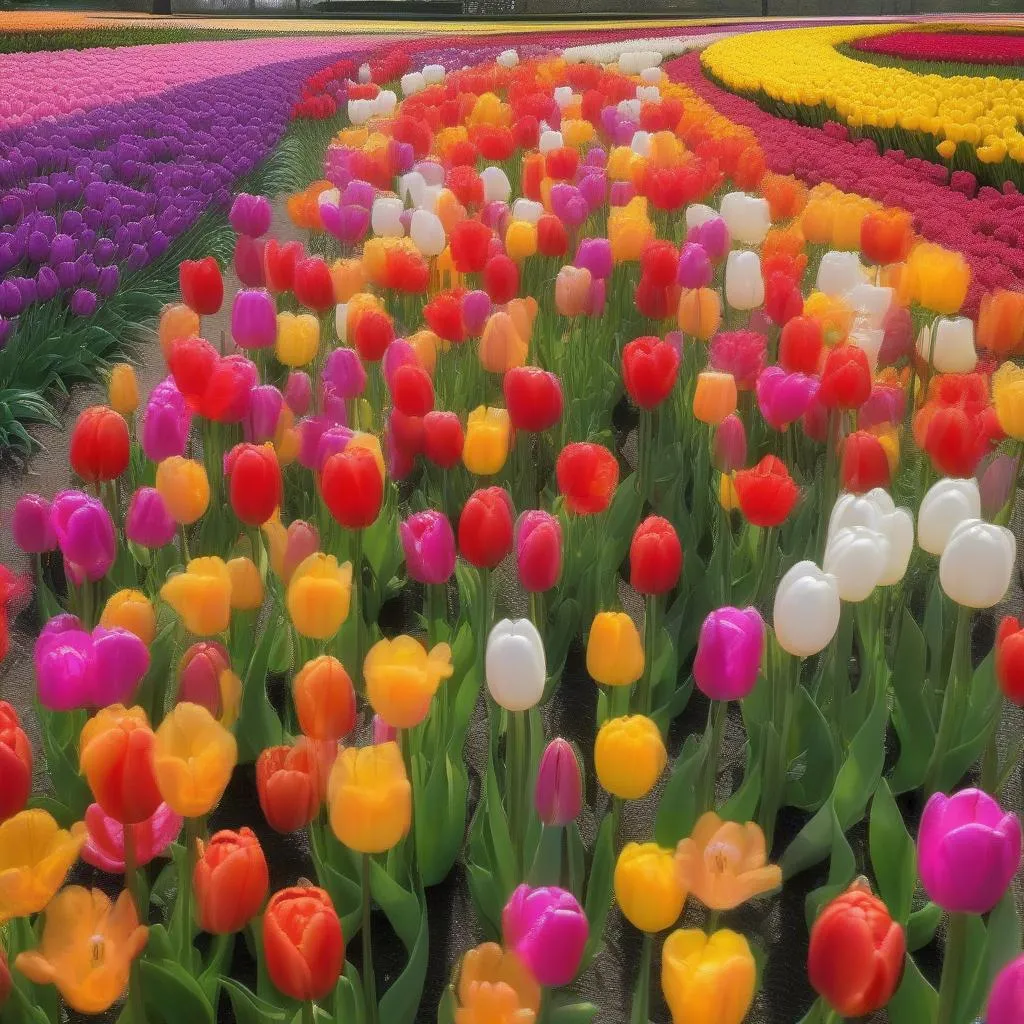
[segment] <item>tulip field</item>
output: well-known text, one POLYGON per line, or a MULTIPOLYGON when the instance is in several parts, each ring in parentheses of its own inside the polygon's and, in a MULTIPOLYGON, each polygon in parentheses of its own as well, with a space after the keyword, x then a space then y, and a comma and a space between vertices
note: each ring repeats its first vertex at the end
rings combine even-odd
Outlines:
POLYGON ((1023 1024, 1022 909, 1024 630, 1017 553, 1024 475, 1024 35, 1015 20, 460 25, 129 20, 16 15, 0 40, 0 435, 14 483, 0 596, 0 1023, 332 1024, 1023 1024))

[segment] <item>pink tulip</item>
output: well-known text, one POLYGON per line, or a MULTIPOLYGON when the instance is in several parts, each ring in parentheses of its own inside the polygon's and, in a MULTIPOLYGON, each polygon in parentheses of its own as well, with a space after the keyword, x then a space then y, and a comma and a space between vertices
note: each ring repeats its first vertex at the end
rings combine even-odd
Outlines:
MULTIPOLYGON (((94 867, 112 874, 120 874, 125 872, 124 826, 104 812, 99 804, 93 803, 87 809, 84 819, 88 835, 81 851, 82 860, 94 867)), ((126 826, 133 829, 137 866, 142 867, 165 852, 181 831, 184 820, 165 803, 161 803, 149 818, 137 824, 126 826)))
POLYGON ((582 907, 572 894, 558 887, 544 887, 533 889, 523 883, 513 893, 503 911, 502 922, 504 945, 515 952, 541 986, 556 988, 568 984, 578 972, 588 937, 588 922, 582 907))

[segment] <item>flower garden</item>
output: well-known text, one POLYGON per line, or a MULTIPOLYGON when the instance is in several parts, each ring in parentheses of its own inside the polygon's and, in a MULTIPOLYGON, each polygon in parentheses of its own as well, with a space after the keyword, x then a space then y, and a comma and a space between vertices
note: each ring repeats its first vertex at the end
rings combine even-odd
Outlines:
POLYGON ((1016 563, 1024 447, 1024 84, 1016 29, 982 22, 535 26, 371 32, 324 23, 124 24, 74 15, 18 21, 0 46, 0 421, 9 464, 32 469, 41 424, 66 427, 67 465, 48 492, 25 476, 8 521, 17 556, 0 579, 0 1022, 76 1021, 391 1024, 814 1024, 863 1019, 909 1024, 1019 1024, 1024 1018, 1020 877, 1024 632, 1016 563))

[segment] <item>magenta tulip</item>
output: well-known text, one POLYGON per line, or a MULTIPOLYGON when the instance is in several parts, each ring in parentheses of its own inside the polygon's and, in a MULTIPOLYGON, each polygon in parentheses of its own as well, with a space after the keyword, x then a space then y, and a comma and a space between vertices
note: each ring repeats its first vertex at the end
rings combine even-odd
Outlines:
POLYGON ((917 842, 919 875, 926 895, 946 911, 982 914, 992 910, 1005 893, 1020 865, 1022 842, 1021 824, 1016 814, 1004 812, 996 800, 983 791, 971 788, 962 790, 952 796, 936 793, 928 800, 921 819, 917 842))
POLYGON ((456 556, 455 538, 450 522, 444 514, 435 510, 427 510, 413 514, 399 524, 399 532, 409 575, 414 579, 425 584, 440 584, 446 582, 454 571, 456 556))
POLYGON ((518 572, 523 588, 529 592, 544 592, 555 586, 561 574, 562 564, 562 532, 559 520, 548 512, 541 510, 529 510, 523 512, 517 520, 515 534, 515 548, 518 572))
POLYGON ((390 725, 382 718, 378 715, 374 715, 372 726, 373 726, 373 745, 379 745, 385 743, 396 741, 398 737, 398 730, 394 727, 390 725))
POLYGON ((743 609, 727 606, 712 611, 705 619, 701 628, 693 671, 696 686, 711 700, 737 700, 748 696, 757 682, 765 644, 765 624, 759 612, 753 606, 743 609))
POLYGON ((148 459, 159 462, 171 457, 184 455, 191 423, 191 416, 184 397, 179 391, 172 377, 167 377, 152 390, 142 418, 141 445, 148 459))
POLYGON ((731 241, 725 221, 720 217, 715 217, 695 226, 688 232, 687 241, 702 246, 710 260, 714 263, 719 263, 726 257, 731 247, 731 241))
POLYGON ((145 548, 158 548, 169 544, 174 538, 177 525, 171 516, 160 493, 154 487, 144 487, 137 490, 131 498, 125 522, 125 534, 127 539, 145 548))
POLYGON ((568 984, 578 972, 588 937, 588 923, 582 907, 571 893, 558 887, 544 887, 533 889, 523 883, 513 892, 502 913, 502 928, 505 947, 515 952, 541 986, 556 988, 568 984))
POLYGON ((274 438, 284 403, 284 399, 280 391, 272 384, 257 385, 252 389, 250 407, 242 422, 245 441, 261 444, 274 438))
POLYGON ((385 352, 381 364, 382 374, 385 382, 390 390, 393 376, 400 367, 406 365, 420 365, 415 351, 410 343, 402 338, 396 338, 388 347, 385 352))
POLYGON ((575 257, 574 265, 589 270, 593 278, 603 280, 611 276, 613 263, 610 241, 606 238, 588 238, 580 240, 575 257))
POLYGON ((241 235, 237 238, 234 252, 233 263, 236 275, 243 286, 250 288, 262 288, 266 282, 264 253, 266 248, 263 240, 259 240, 246 235, 241 235))
POLYGON ((52 504, 52 521, 59 547, 67 562, 75 566, 84 580, 95 581, 101 579, 113 564, 116 554, 116 540, 114 528, 109 512, 100 500, 75 490, 57 493, 52 504))
POLYGON ((471 336, 476 336, 482 333, 492 310, 492 305, 490 297, 485 291, 480 290, 468 291, 463 297, 462 304, 462 319, 467 332, 471 336))
POLYGON ((308 411, 312 398, 312 384, 307 372, 299 370, 293 370, 288 376, 284 391, 284 400, 293 414, 297 417, 304 416, 308 411))
POLYGON ((317 470, 322 469, 326 462, 331 456, 341 453, 346 449, 354 434, 348 427, 338 424, 331 424, 320 434, 317 446, 317 461, 316 466, 317 470))
POLYGON ((590 214, 590 205, 578 187, 564 182, 558 182, 551 187, 550 194, 550 203, 552 211, 570 231, 578 228, 586 221, 590 214))
POLYGON ((242 289, 237 292, 232 303, 231 324, 232 338, 238 346, 248 349, 264 349, 272 347, 275 343, 277 334, 277 311, 273 296, 265 288, 257 289, 242 289))
POLYGON ((330 385, 338 396, 344 399, 353 399, 362 394, 366 386, 367 376, 358 354, 354 349, 343 347, 332 351, 325 361, 322 373, 322 379, 325 385, 330 385))
MULTIPOLYGON (((105 813, 99 804, 93 803, 87 809, 84 818, 87 834, 81 853, 82 860, 103 871, 115 874, 123 873, 125 869, 124 830, 125 826, 105 813)), ((134 848, 137 866, 144 866, 165 852, 181 831, 183 820, 165 803, 161 803, 149 818, 139 823, 127 826, 133 830, 134 848)))
POLYGON ((997 976, 989 995, 985 1017, 985 1024, 1018 1024, 1024 1017, 1024 956, 1019 956, 1004 967, 997 976))
POLYGON ((713 274, 713 268, 707 252, 702 245, 694 242, 687 242, 681 247, 678 268, 677 281, 680 286, 686 289, 692 289, 705 287, 710 284, 713 274))
POLYGON ((730 473, 744 466, 747 458, 747 444, 746 431, 741 418, 734 413, 728 416, 715 430, 713 445, 713 461, 716 468, 723 473, 730 473))
POLYGON ((576 819, 580 813, 582 805, 582 779, 579 761, 570 743, 561 738, 555 738, 547 746, 540 761, 534 794, 534 804, 539 819, 546 826, 564 827, 576 819))
POLYGON ((978 480, 983 518, 994 519, 1007 503, 1014 491, 1018 462, 1013 456, 1004 454, 994 454, 981 462, 976 473, 978 480))
POLYGON ((759 407, 766 422, 774 429, 781 430, 804 415, 817 393, 819 386, 819 378, 798 372, 788 373, 779 366, 769 366, 763 370, 757 378, 756 391, 759 407))
POLYGON ((234 199, 229 214, 229 221, 234 231, 241 235, 257 238, 263 235, 270 229, 272 218, 272 209, 269 199, 265 196, 240 193, 234 199))
POLYGON ((57 539, 51 519, 52 515, 50 502, 36 494, 25 494, 15 504, 12 521, 12 532, 15 543, 26 554, 38 554, 54 550, 57 546, 57 539))

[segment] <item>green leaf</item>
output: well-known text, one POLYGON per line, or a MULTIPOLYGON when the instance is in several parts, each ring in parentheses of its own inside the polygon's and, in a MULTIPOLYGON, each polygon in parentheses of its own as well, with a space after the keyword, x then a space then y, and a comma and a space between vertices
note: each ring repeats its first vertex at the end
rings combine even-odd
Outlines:
POLYGON ((924 978, 910 954, 906 958, 903 976, 900 986, 888 1004, 886 1010, 889 1021, 913 1023, 935 1021, 938 1008, 938 997, 936 991, 924 978))
POLYGON ((198 983, 181 965, 169 960, 158 961, 143 959, 141 965, 143 996, 147 1012, 153 1018, 165 1021, 169 1024, 179 1024, 183 1019, 192 1024, 214 1024, 214 1014, 211 1006, 198 983))
POLYGON ((600 947, 604 937, 604 927, 611 904, 615 861, 614 815, 606 814, 601 824, 596 840, 584 905, 586 916, 590 926, 589 937, 583 959, 583 970, 588 965, 600 947))
POLYGON ((416 818, 415 836, 418 866, 425 886, 437 885, 448 875, 456 860, 465 834, 466 814, 469 780, 465 763, 460 759, 457 763, 443 749, 434 756, 426 785, 414 803, 416 818))
POLYGON ((600 1008, 591 1003, 574 1003, 553 1008, 547 1015, 547 1020, 552 1024, 591 1024, 600 1008))
POLYGON ((346 962, 343 974, 339 980, 334 992, 334 1017, 336 1024, 364 1024, 366 1017, 365 999, 359 974, 350 962, 346 962))
POLYGON ((954 1021, 974 1021, 981 1011, 984 998, 987 991, 989 954, 988 945, 989 938, 983 920, 975 915, 966 915, 966 937, 953 1018, 954 1021))
POLYGON ((878 885, 879 895, 886 904, 894 920, 905 926, 910 916, 916 878, 916 849, 886 781, 882 778, 876 790, 871 809, 869 840, 872 867, 878 885))
POLYGON ((426 909, 422 891, 417 894, 407 893, 383 872, 374 874, 374 894, 406 949, 409 957, 405 968, 380 999, 380 1020, 398 1024, 413 1024, 421 1001, 429 957, 429 935, 426 909), (400 899, 394 891, 384 896, 389 887, 383 879, 402 894, 400 899), (411 904, 406 897, 411 897, 411 904))
POLYGON ((247 988, 229 977, 224 977, 221 982, 229 997, 237 1024, 283 1024, 287 1019, 286 1012, 260 999, 247 988))
POLYGON ((913 952, 921 948, 931 942, 942 920, 944 912, 942 908, 929 901, 924 907, 910 914, 906 927, 907 947, 908 951, 913 952))
POLYGON ((445 990, 438 1007, 437 1024, 455 1024, 455 1014, 458 1007, 454 989, 450 984, 445 990))
POLYGON ((268 623, 257 644, 244 676, 240 710, 234 730, 238 745, 239 763, 254 762, 264 748, 281 743, 283 738, 282 725, 267 696, 266 681, 270 656, 275 644, 278 632, 287 627, 275 614, 268 623))
POLYGON ((926 692, 926 642, 915 620, 908 611, 904 611, 899 642, 893 662, 892 677, 894 699, 893 722, 900 741, 900 754, 892 776, 892 791, 897 794, 917 788, 924 780, 936 739, 936 730, 926 692))
POLYGON ((790 776, 786 782, 785 803, 803 810, 814 811, 821 807, 835 783, 837 767, 836 751, 831 731, 824 717, 805 687, 801 684, 797 688, 797 705, 793 732, 797 753, 796 764, 790 762, 790 776))
POLYGON ((832 831, 831 854, 828 879, 826 884, 812 891, 807 897, 805 911, 808 928, 812 925, 823 907, 850 886, 857 873, 855 856, 837 817, 833 811, 832 820, 832 831))
POLYGON ((690 834, 699 814, 700 784, 707 754, 706 746, 691 734, 684 744, 659 802, 655 826, 655 839, 663 847, 674 848, 679 841, 690 834))

